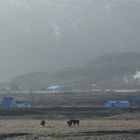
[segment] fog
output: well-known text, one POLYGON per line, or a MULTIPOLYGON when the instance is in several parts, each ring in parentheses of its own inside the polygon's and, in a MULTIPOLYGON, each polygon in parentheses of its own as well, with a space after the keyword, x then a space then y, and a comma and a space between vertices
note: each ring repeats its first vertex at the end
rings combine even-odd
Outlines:
POLYGON ((89 62, 97 56, 101 55, 105 53, 117 52, 134 51, 140 51, 140 27, 139 29, 140 21, 140 4, 139 0, 0 0, 0 69, 0 80, 6 80, 15 76, 26 73, 34 72, 49 71, 56 70, 79 65, 82 65, 89 62))

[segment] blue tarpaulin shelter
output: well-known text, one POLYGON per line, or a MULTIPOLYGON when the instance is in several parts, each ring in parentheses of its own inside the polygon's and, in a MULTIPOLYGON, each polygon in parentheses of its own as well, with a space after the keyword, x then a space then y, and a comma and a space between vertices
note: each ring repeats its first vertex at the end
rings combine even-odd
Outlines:
POLYGON ((2 102, 2 106, 7 107, 15 107, 16 106, 16 102, 14 98, 12 97, 4 97, 2 102))

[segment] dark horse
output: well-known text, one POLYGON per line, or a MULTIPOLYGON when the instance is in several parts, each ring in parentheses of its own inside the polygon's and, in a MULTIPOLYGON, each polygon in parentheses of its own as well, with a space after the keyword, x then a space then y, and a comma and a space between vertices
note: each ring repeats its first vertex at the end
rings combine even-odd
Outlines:
POLYGON ((75 125, 79 126, 80 122, 81 121, 73 119, 68 121, 67 122, 68 126, 71 127, 72 125, 77 126, 75 125))
POLYGON ((46 124, 45 120, 42 120, 40 124, 42 127, 45 127, 45 122, 46 124))
POLYGON ((67 120, 67 124, 70 128, 72 125, 72 123, 70 119, 68 122, 67 120))

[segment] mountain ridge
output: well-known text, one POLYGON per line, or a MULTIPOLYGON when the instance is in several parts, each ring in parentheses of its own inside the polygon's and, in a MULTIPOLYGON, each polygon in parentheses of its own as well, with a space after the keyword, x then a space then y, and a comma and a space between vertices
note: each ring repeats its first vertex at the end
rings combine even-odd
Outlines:
POLYGON ((135 87, 140 85, 140 80, 138 76, 136 75, 140 70, 140 53, 134 52, 129 52, 125 53, 116 53, 103 55, 94 59, 93 61, 82 66, 70 68, 65 68, 64 70, 52 72, 41 72, 31 73, 19 76, 11 79, 6 85, 12 86, 15 88, 20 88, 25 86, 32 87, 34 90, 46 88, 51 85, 61 85, 69 87, 73 89, 78 88, 91 88, 93 84, 99 87, 135 87))

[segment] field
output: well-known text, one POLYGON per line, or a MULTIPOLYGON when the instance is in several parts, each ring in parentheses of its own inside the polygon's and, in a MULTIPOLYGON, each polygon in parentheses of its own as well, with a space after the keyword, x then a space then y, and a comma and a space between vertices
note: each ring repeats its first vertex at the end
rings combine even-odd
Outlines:
MULTIPOLYGON (((58 114, 44 115, 24 115, 2 116, 1 114, 0 121, 0 140, 139 140, 140 138, 140 111, 135 110, 134 112, 132 108, 127 110, 119 110, 120 113, 116 114, 116 113, 105 117, 95 116, 94 115, 90 117, 84 116, 76 116, 74 117, 80 120, 80 126, 72 126, 70 129, 67 125, 66 121, 72 117, 58 114), (40 126, 40 121, 45 118, 46 124, 45 128, 44 128, 40 126)), ((16 111, 12 109, 10 113, 14 111, 15 112, 16 111)), ((97 111, 99 111, 98 108, 97 111)), ((18 111, 17 109, 16 112, 18 111)))
POLYGON ((6 108, 0 107, 0 140, 140 140, 140 108, 133 106, 133 99, 140 96, 140 92, 132 93, 131 92, 125 93, 115 93, 109 92, 105 93, 95 92, 93 93, 46 93, 33 93, 32 98, 30 94, 24 93, 12 93, 0 94, 0 99, 2 102, 2 98, 6 96, 13 96, 17 100, 26 100, 33 103, 33 108, 23 109, 13 108, 6 108), (104 103, 108 100, 128 100, 132 106, 130 108, 122 109, 109 109, 104 107, 104 103), (67 125, 66 121, 73 118, 80 119, 80 126, 72 126, 70 129, 67 125), (46 122, 45 128, 41 127, 40 123, 43 118, 46 122))

